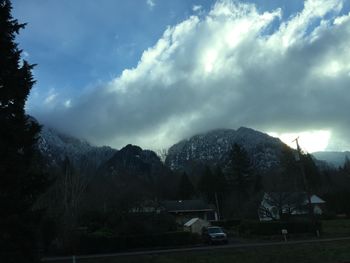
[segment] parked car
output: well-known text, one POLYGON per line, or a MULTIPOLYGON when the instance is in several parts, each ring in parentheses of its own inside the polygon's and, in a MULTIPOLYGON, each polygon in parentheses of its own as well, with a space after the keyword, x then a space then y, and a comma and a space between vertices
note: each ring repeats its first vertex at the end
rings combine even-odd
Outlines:
POLYGON ((216 226, 213 226, 209 227, 203 228, 202 235, 203 238, 206 243, 211 244, 227 244, 228 242, 227 234, 224 231, 221 227, 216 226))

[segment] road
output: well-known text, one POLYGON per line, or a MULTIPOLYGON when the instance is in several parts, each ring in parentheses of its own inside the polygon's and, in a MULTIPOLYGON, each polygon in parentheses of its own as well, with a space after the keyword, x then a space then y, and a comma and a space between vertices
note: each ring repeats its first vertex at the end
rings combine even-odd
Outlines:
MULTIPOLYGON (((105 254, 86 255, 74 256, 77 261, 79 259, 86 259, 99 258, 114 257, 137 256, 145 255, 160 254, 175 253, 182 252, 205 251, 221 249, 236 248, 251 248, 269 246, 283 245, 284 246, 289 245, 310 243, 325 242, 339 241, 346 240, 350 240, 350 237, 339 237, 337 238, 328 238, 312 239, 292 241, 282 242, 267 242, 253 243, 235 244, 208 246, 201 246, 182 248, 163 249, 155 250, 150 250, 131 252, 125 252, 105 254)), ((63 261, 72 260, 73 256, 67 256, 63 257, 46 257, 42 259, 43 262, 58 261, 63 261)))

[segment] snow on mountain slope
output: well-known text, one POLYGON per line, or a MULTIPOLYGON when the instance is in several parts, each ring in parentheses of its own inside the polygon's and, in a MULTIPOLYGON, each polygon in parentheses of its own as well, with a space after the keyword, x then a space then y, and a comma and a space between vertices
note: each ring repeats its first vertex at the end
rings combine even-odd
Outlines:
POLYGON ((227 162, 232 145, 235 143, 239 144, 245 148, 249 155, 254 166, 259 169, 264 170, 279 165, 279 157, 282 149, 285 145, 278 139, 258 131, 248 128, 242 127, 237 130, 229 129, 220 129, 197 135, 173 145, 168 151, 168 155, 165 162, 167 166, 174 170, 184 169, 188 163, 195 162, 212 165, 219 165, 224 166, 227 162))
POLYGON ((38 143, 38 148, 48 164, 48 165, 52 166, 56 166, 61 164, 66 157, 73 163, 75 167, 81 170, 85 168, 88 169, 95 169, 101 164, 106 161, 113 156, 113 154, 118 151, 106 146, 100 147, 92 146, 86 141, 82 140, 60 133, 53 129, 43 126, 39 136, 38 143))

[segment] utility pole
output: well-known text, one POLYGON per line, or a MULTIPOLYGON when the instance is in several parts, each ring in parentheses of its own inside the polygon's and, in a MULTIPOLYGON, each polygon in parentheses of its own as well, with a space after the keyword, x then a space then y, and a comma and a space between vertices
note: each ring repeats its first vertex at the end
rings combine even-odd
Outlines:
POLYGON ((217 192, 215 192, 215 198, 217 210, 218 215, 218 219, 221 220, 221 218, 222 220, 219 206, 218 195, 217 197, 217 192))
POLYGON ((314 227, 315 227, 316 235, 319 236, 319 230, 316 230, 316 222, 312 205, 311 199, 311 195, 310 190, 306 177, 304 165, 302 159, 301 149, 299 145, 299 137, 292 141, 294 142, 295 140, 297 147, 297 156, 296 161, 300 163, 299 164, 301 172, 303 178, 303 182, 307 197, 308 203, 308 207, 310 219, 314 227))

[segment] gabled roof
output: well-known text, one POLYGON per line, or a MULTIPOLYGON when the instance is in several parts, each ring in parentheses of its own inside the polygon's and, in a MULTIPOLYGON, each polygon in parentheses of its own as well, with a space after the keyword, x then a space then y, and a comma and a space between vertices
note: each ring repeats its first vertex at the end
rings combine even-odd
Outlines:
MULTIPOLYGON (((298 200, 307 205, 308 201, 307 193, 303 192, 267 192, 264 194, 263 201, 266 200, 272 199, 273 200, 283 199, 285 201, 298 201, 298 200)), ((325 203, 325 201, 316 195, 312 195, 311 198, 311 203, 314 204, 320 204, 325 203)))
POLYGON ((171 212, 191 212, 210 211, 214 211, 213 207, 201 200, 197 199, 192 199, 194 200, 185 200, 169 201, 165 201, 164 200, 163 205, 166 211, 171 212))
POLYGON ((195 223, 195 222, 199 220, 199 218, 192 218, 192 219, 185 223, 184 225, 185 227, 189 227, 195 223))
POLYGON ((325 201, 316 195, 312 195, 311 198, 311 203, 314 204, 318 204, 325 203, 325 201))

